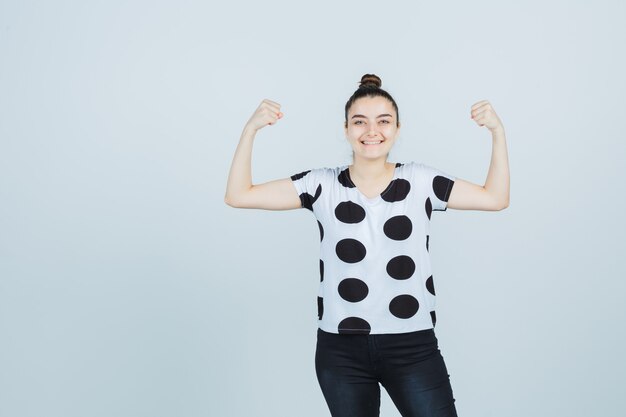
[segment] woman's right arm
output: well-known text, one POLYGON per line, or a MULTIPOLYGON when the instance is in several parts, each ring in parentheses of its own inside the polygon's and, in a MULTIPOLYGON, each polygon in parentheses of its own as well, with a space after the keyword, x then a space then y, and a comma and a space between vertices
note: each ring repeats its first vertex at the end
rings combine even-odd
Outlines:
POLYGON ((272 125, 283 116, 278 103, 265 99, 261 103, 244 128, 231 165, 224 202, 230 206, 241 208, 252 208, 274 210, 283 210, 301 208, 301 201, 290 177, 259 184, 252 184, 251 171, 251 161, 254 138, 258 130, 268 125, 272 125))

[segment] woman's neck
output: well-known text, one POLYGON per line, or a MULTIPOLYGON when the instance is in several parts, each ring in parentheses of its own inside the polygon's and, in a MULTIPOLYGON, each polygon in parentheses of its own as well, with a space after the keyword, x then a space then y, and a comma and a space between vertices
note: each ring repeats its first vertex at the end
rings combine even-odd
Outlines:
POLYGON ((349 166, 351 176, 365 181, 374 180, 379 178, 388 176, 393 171, 395 164, 388 162, 384 159, 374 160, 366 160, 356 159, 350 167, 349 166))

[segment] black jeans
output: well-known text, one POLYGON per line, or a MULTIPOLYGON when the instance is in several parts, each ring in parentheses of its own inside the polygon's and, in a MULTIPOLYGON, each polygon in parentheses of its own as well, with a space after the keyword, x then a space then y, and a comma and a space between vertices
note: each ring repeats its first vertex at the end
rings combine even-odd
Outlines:
POLYGON ((403 417, 456 417, 457 415, 448 373, 442 356, 438 348, 438 342, 433 329, 397 334, 375 334, 365 335, 328 333, 318 328, 315 362, 316 373, 323 394, 333 417, 364 417, 379 416, 380 402, 380 382, 386 390, 403 417))

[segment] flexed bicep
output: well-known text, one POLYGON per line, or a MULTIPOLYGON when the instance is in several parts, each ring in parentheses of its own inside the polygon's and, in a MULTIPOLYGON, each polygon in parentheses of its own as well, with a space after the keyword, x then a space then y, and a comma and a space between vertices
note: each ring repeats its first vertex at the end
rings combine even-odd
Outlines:
POLYGON ((482 186, 456 177, 448 200, 447 207, 452 209, 469 210, 473 210, 496 211, 504 208, 498 199, 488 193, 486 189, 482 186))
POLYGON ((302 207, 300 198, 291 178, 284 178, 259 184, 252 185, 246 193, 242 193, 238 199, 229 205, 240 208, 252 208, 272 210, 286 210, 300 208, 302 207))

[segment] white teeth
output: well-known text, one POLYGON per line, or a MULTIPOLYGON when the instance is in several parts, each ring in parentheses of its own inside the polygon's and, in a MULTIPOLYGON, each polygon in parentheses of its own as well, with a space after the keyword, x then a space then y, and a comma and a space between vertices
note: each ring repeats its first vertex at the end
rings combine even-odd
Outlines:
POLYGON ((368 145, 376 144, 380 144, 382 142, 380 141, 364 141, 361 143, 368 145))

